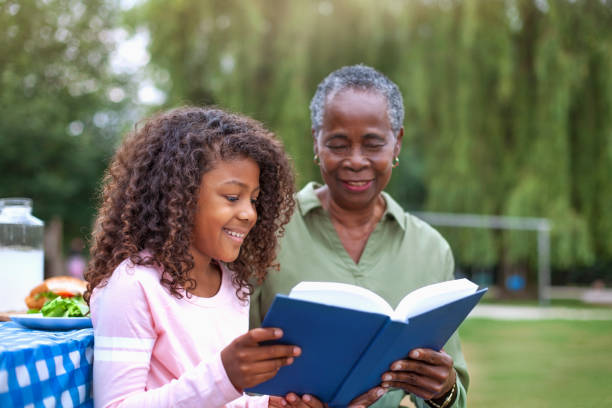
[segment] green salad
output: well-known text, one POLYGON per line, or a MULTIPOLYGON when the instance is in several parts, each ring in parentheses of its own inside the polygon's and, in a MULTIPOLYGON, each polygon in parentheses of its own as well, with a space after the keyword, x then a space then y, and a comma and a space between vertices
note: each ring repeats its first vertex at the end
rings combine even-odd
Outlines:
POLYGON ((43 316, 48 317, 83 317, 89 314, 89 308, 82 296, 64 297, 56 296, 55 298, 48 300, 40 310, 30 309, 27 313, 42 313, 43 316))

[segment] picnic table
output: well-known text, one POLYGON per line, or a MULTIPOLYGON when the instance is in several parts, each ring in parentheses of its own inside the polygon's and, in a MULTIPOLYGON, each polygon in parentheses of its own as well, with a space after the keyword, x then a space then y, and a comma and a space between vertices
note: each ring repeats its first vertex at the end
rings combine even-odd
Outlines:
POLYGON ((75 407, 79 406, 93 407, 92 392, 92 373, 94 336, 92 328, 66 331, 51 331, 27 329, 13 322, 0 322, 0 407, 75 407))

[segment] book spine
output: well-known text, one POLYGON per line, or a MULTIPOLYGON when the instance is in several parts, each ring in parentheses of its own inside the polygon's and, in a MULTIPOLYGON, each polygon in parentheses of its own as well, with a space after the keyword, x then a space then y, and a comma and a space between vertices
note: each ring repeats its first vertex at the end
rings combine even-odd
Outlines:
POLYGON ((290 392, 313 394, 324 402, 329 402, 348 374, 350 370, 359 359, 379 330, 389 320, 388 316, 320 304, 302 300, 293 299, 278 294, 262 325, 264 327, 281 327, 285 335, 277 343, 299 345, 302 349, 302 354, 294 360, 293 364, 281 368, 275 377, 246 391, 262 394, 277 395, 285 395, 290 392))
POLYGON ((389 363, 406 355, 406 350, 403 337, 405 332, 408 330, 409 323, 398 322, 390 320, 381 330, 361 358, 355 365, 352 370, 343 383, 336 392, 330 404, 331 407, 346 407, 352 399, 366 392, 381 383, 381 376, 389 367, 389 363))

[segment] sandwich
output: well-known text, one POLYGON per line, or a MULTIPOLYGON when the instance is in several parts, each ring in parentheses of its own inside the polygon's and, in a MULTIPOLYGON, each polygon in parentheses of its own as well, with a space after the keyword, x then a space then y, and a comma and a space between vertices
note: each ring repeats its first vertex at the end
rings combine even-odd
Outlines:
POLYGON ((38 310, 42 309, 46 302, 50 301, 57 298, 66 298, 81 297, 87 288, 87 282, 83 280, 68 276, 58 276, 46 279, 40 284, 31 290, 30 294, 25 299, 25 303, 31 311, 33 309, 38 310))

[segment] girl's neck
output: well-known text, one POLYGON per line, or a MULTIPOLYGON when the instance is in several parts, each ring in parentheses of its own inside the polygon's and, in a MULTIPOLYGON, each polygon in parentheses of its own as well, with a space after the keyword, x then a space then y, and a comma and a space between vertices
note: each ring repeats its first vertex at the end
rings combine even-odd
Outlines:
POLYGON ((207 257, 202 257, 194 256, 194 268, 189 273, 189 277, 195 280, 196 284, 195 288, 189 291, 193 295, 200 297, 210 298, 216 295, 220 289, 222 278, 222 272, 219 264, 215 261, 207 257))

